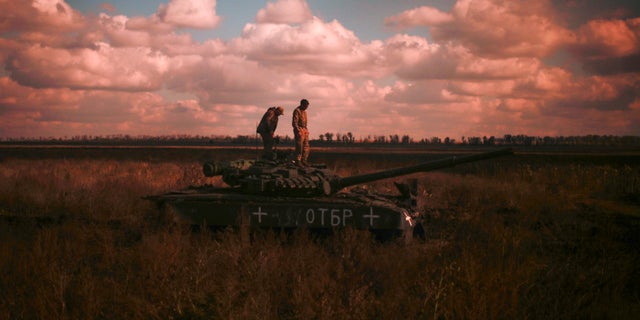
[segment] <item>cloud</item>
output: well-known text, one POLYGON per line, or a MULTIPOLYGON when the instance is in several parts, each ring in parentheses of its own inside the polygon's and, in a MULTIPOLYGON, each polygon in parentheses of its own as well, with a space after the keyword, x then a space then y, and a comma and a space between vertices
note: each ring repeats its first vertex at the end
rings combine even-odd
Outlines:
POLYGON ((39 89, 23 86, 8 77, 1 77, 0 80, 0 107, 0 115, 6 116, 23 112, 28 112, 32 114, 39 113, 43 110, 48 109, 55 111, 69 111, 74 110, 77 102, 76 96, 71 90, 65 89, 60 90, 48 89, 39 89))
POLYGON ((74 47, 81 46, 80 39, 81 35, 87 28, 87 19, 78 12, 69 6, 66 2, 59 0, 33 0, 29 1, 2 1, 0 4, 0 34, 2 34, 2 38, 10 39, 22 43, 51 45, 55 46, 74 47))
POLYGON ((395 73, 400 77, 411 80, 438 79, 459 79, 476 80, 509 79, 526 76, 540 68, 541 63, 537 58, 525 57, 486 58, 475 55, 471 50, 464 46, 451 44, 429 44, 422 38, 403 35, 398 35, 386 41, 385 48, 386 59, 390 64, 395 62, 395 73))
MULTIPOLYGON (((147 31, 145 27, 137 26, 127 17, 123 15, 110 16, 101 12, 97 21, 97 31, 101 34, 94 34, 93 40, 98 41, 108 41, 111 45, 116 47, 127 46, 150 46, 152 41, 152 34, 147 31)), ((142 19, 142 23, 147 20, 142 19)))
POLYGON ((8 60, 9 55, 13 52, 20 49, 22 45, 20 42, 13 40, 8 39, 0 38, 0 65, 5 66, 8 60))
POLYGON ((219 25, 221 18, 217 15, 216 10, 217 0, 172 0, 167 4, 161 4, 158 8, 155 14, 148 17, 141 17, 123 18, 127 20, 126 29, 133 31, 142 31, 152 33, 169 33, 178 28, 207 29, 213 29, 219 25))
POLYGON ((230 55, 222 55, 214 57, 203 58, 196 56, 184 56, 173 59, 166 85, 169 89, 180 92, 190 92, 197 96, 200 100, 209 104, 241 104, 254 101, 259 98, 265 98, 267 93, 272 94, 277 82, 273 81, 265 81, 265 79, 275 79, 277 75, 262 67, 256 61, 249 61, 241 57, 230 55))
MULTIPOLYGON (((535 1, 460 0, 447 12, 424 6, 391 15, 384 21, 395 34, 365 42, 348 26, 352 21, 324 20, 313 15, 306 1, 289 0, 271 1, 255 12, 255 22, 247 22, 239 37, 227 39, 212 37, 202 40, 181 28, 216 28, 220 23, 215 1, 172 0, 158 7, 156 13, 145 18, 110 12, 83 16, 61 0, 56 1, 5 1, 0 4, 0 61, 5 69, 0 74, 0 136, 107 134, 253 134, 256 123, 269 105, 283 105, 286 110, 278 134, 291 136, 290 114, 302 97, 311 100, 309 113, 312 138, 327 132, 353 133, 357 136, 403 134, 421 137, 519 133, 534 134, 640 134, 638 123, 640 119, 639 44, 640 19, 617 16, 568 23, 551 0, 535 1), (427 27, 407 34, 401 31, 416 27, 427 27), (419 34, 426 29, 431 35, 427 37, 419 34)), ((370 20, 372 27, 384 22, 370 20)))
POLYGON ((449 14, 430 7, 423 7, 407 11, 385 19, 388 26, 407 28, 417 26, 428 26, 432 37, 436 42, 452 41, 463 44, 475 54, 480 56, 497 57, 543 57, 552 53, 557 47, 570 41, 571 33, 553 20, 553 8, 548 0, 538 1, 469 0, 458 0, 449 14))
POLYGON ((302 23, 313 18, 310 8, 305 0, 278 0, 275 2, 268 2, 265 8, 259 10, 256 16, 256 23, 275 23, 279 24, 282 23, 286 24, 293 23, 302 23))
POLYGON ((454 22, 454 18, 451 14, 443 12, 435 8, 425 6, 409 10, 397 15, 385 18, 384 23, 388 26, 399 29, 405 29, 420 26, 436 26, 454 22))
POLYGON ((220 17, 216 13, 216 0, 171 0, 168 5, 160 5, 156 14, 156 15, 161 21, 177 27, 202 29, 215 28, 220 21, 220 17))
POLYGON ((640 18, 636 18, 625 20, 592 20, 580 26, 576 33, 576 42, 569 46, 569 50, 577 59, 583 63, 583 70, 591 74, 608 75, 640 72, 640 18))
POLYGON ((620 20, 592 20, 581 26, 577 33, 577 38, 575 46, 573 48, 573 52, 580 57, 589 59, 618 58, 635 54, 640 53, 640 33, 638 29, 634 30, 633 26, 640 24, 640 17, 627 22, 620 20))
MULTIPOLYGON (((306 97, 314 104, 322 105, 323 112, 337 108, 344 108, 343 102, 349 98, 352 86, 350 82, 339 77, 316 75, 301 73, 284 73, 278 70, 264 67, 258 62, 231 55, 223 55, 203 59, 196 57, 183 57, 179 59, 173 59, 172 67, 169 73, 169 77, 165 83, 167 88, 176 92, 190 92, 200 101, 204 109, 209 110, 215 106, 226 105, 262 106, 275 105, 290 106, 297 103, 301 98, 306 97)), ((254 115, 249 118, 257 117, 262 115, 254 115)))
POLYGON ((220 54, 226 51, 226 43, 219 39, 211 39, 200 42, 194 41, 190 33, 176 33, 168 24, 156 24, 150 22, 147 18, 129 18, 123 15, 111 16, 101 12, 93 23, 93 29, 87 32, 84 36, 84 42, 92 44, 86 46, 94 46, 94 44, 102 42, 107 43, 112 47, 128 47, 132 48, 147 47, 153 50, 159 51, 166 55, 171 57, 183 55, 191 55, 210 56, 220 54))
POLYGON ((522 99, 539 100, 550 99, 548 100, 558 99, 568 94, 568 90, 573 92, 573 89, 569 90, 574 84, 576 80, 572 73, 561 68, 543 67, 525 77, 516 80, 512 83, 510 92, 504 94, 503 97, 522 99))
POLYGON ((303 72, 326 75, 365 74, 371 74, 375 72, 375 68, 371 72, 371 68, 375 66, 375 49, 378 43, 367 45, 362 44, 352 31, 347 29, 336 20, 327 23, 315 17, 298 25, 278 24, 246 24, 241 37, 233 40, 229 44, 230 50, 238 54, 246 55, 249 59, 259 61, 268 65, 285 69, 289 72, 303 72))
POLYGON ((134 108, 135 111, 143 111, 139 118, 148 125, 159 125, 170 123, 172 128, 164 134, 179 134, 187 130, 191 130, 195 129, 202 133, 206 132, 206 128, 213 126, 222 126, 225 120, 221 117, 220 113, 214 110, 207 110, 202 106, 200 101, 193 99, 181 100, 171 103, 167 103, 161 102, 158 107, 151 109, 148 108, 148 103, 139 103, 142 110, 134 108))
POLYGON ((406 104, 418 105, 423 104, 438 104, 460 102, 469 102, 471 95, 463 95, 455 94, 449 87, 450 83, 440 80, 430 80, 426 81, 414 82, 410 83, 398 82, 393 86, 391 91, 385 96, 385 100, 406 104))
POLYGON ((637 74, 640 72, 640 53, 621 57, 597 59, 588 59, 583 62, 583 70, 591 74, 605 75, 624 74, 622 73, 637 74))
MULTIPOLYGON (((132 20, 125 16, 119 15, 115 16, 111 16, 101 13, 96 23, 96 30, 92 35, 93 42, 105 42, 114 47, 148 47, 154 50, 158 50, 167 55, 172 56, 184 54, 198 54, 205 55, 217 53, 224 51, 224 44, 218 40, 205 41, 204 43, 196 43, 189 33, 184 33, 178 34, 169 29, 154 29, 150 25, 146 25, 147 20, 132 20), (140 26, 136 23, 144 23, 140 26)), ((165 24, 156 24, 155 26, 168 26, 165 24)))
POLYGON ((225 126, 234 134, 238 134, 238 130, 231 128, 235 123, 225 123, 225 119, 219 109, 205 110, 198 101, 188 99, 171 102, 157 94, 146 92, 119 92, 95 90, 71 90, 67 88, 56 88, 40 89, 23 86, 5 77, 0 80, 0 135, 7 136, 23 135, 28 136, 67 136, 84 135, 139 134, 156 135, 181 134, 189 130, 196 130, 201 134, 209 134, 212 126, 225 126))
POLYGON ((97 122, 106 125, 111 124, 108 118, 108 114, 125 116, 121 111, 123 106, 122 101, 114 101, 114 95, 105 93, 73 90, 66 88, 53 88, 41 89, 23 86, 4 76, 0 81, 0 134, 31 136, 55 136, 81 134, 92 131, 97 122), (89 104, 85 103, 90 96, 100 96, 89 104), (109 112, 102 112, 100 105, 108 105, 109 112))
POLYGON ((22 85, 40 88, 101 89, 130 91, 151 90, 159 88, 163 74, 167 71, 167 58, 161 54, 144 47, 132 48, 114 48, 104 43, 98 43, 96 49, 83 48, 79 49, 62 49, 32 45, 18 51, 10 57, 7 69, 15 80, 22 85))
POLYGON ((110 3, 104 2, 105 3, 101 3, 99 6, 101 10, 104 10, 110 13, 112 13, 116 12, 116 9, 114 5, 110 3))
POLYGON ((547 113, 562 115, 566 110, 571 110, 570 114, 575 114, 581 111, 590 110, 610 111, 619 110, 631 110, 633 103, 637 100, 640 89, 640 81, 635 75, 617 75, 608 77, 594 76, 582 78, 578 78, 573 81, 563 84, 559 87, 558 94, 554 99, 546 99, 543 104, 547 113))
POLYGON ((34 31, 48 33, 63 32, 77 30, 83 26, 84 19, 80 13, 69 6, 65 1, 57 0, 35 0, 33 1, 3 1, 0 13, 0 32, 9 31, 13 32, 18 31, 34 31))

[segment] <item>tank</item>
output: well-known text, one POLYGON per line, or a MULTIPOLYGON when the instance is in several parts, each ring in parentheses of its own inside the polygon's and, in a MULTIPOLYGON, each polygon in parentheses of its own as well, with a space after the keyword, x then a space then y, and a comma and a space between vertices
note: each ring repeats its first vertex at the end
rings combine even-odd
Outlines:
POLYGON ((412 178, 407 182, 393 182, 398 190, 398 194, 383 194, 370 192, 365 188, 348 188, 372 182, 417 173, 453 167, 460 164, 483 160, 512 154, 511 148, 459 157, 451 157, 410 166, 353 176, 341 177, 321 163, 302 166, 283 160, 237 160, 222 162, 204 162, 203 173, 206 177, 220 176, 228 187, 218 187, 204 185, 145 198, 156 202, 161 208, 174 210, 181 218, 194 225, 213 227, 227 227, 255 229, 266 228, 289 230, 300 228, 328 231, 346 227, 370 230, 380 237, 401 236, 411 237, 423 234, 422 215, 416 206, 417 180, 412 178))

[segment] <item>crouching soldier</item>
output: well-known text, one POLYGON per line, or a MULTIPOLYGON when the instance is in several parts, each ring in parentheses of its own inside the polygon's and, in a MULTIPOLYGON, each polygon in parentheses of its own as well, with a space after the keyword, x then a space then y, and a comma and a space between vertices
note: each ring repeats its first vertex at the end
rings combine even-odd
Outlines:
POLYGON ((266 111, 261 120, 257 128, 257 131, 261 136, 263 143, 264 148, 263 151, 263 159, 273 160, 274 158, 273 148, 275 140, 274 134, 277 127, 278 121, 278 117, 282 115, 284 112, 283 108, 279 106, 275 107, 271 107, 266 111))

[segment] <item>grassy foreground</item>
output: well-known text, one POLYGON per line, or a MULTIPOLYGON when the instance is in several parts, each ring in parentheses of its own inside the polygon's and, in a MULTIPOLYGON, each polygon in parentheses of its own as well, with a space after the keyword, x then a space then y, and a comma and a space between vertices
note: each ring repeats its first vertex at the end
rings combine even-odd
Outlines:
MULTIPOLYGON (((140 197, 205 182, 200 172, 200 163, 99 159, 6 159, 0 163, 0 214, 4 216, 72 217, 65 222, 41 225, 35 220, 5 219, 0 222, 0 319, 171 319, 211 318, 216 319, 397 319, 519 319, 632 318, 640 314, 640 239, 639 166, 517 161, 501 168, 484 162, 442 172, 416 174, 420 187, 420 206, 426 214, 427 241, 378 243, 367 231, 343 230, 330 237, 318 238, 303 231, 287 236, 264 231, 249 239, 235 232, 192 232, 190 228, 171 223, 140 197)), ((339 159, 328 160, 342 175, 380 169, 387 164, 373 160, 358 169, 339 159)), ((382 191, 392 188, 387 180, 370 187, 382 191)))

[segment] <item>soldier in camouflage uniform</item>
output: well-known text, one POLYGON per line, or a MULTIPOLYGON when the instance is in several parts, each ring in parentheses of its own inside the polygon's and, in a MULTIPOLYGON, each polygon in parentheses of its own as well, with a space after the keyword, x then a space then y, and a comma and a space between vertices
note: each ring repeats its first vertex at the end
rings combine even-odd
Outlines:
POLYGON ((309 154, 309 133, 307 127, 307 115, 306 110, 309 106, 309 102, 305 99, 302 99, 299 106, 294 110, 292 123, 295 139, 295 159, 296 163, 303 165, 307 165, 307 161, 309 154))
POLYGON ((277 127, 278 121, 278 117, 282 115, 284 111, 282 107, 278 106, 279 107, 271 107, 266 111, 261 120, 257 128, 257 132, 261 135, 263 142, 264 147, 263 154, 263 158, 268 159, 274 159, 273 149, 274 143, 274 133, 277 127))

